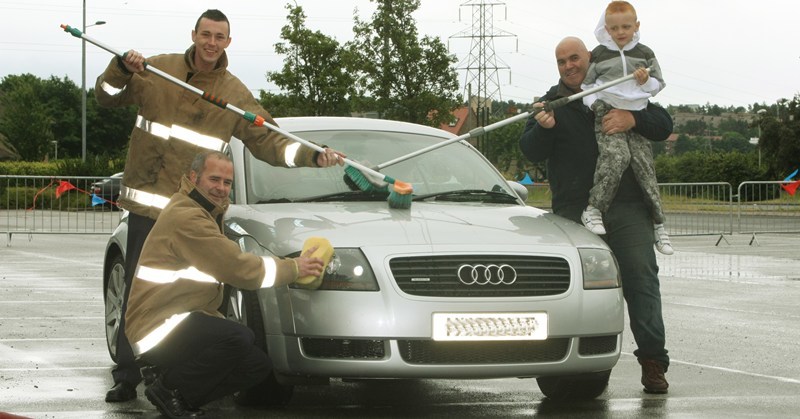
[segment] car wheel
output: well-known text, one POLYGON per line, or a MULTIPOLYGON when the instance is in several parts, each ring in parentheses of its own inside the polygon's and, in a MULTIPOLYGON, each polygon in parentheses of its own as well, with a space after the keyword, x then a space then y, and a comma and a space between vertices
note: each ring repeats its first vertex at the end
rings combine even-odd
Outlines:
POLYGON ((107 345, 110 357, 115 363, 117 360, 117 341, 122 313, 122 309, 126 286, 125 283, 125 270, 124 259, 121 254, 116 254, 111 259, 110 266, 106 280, 105 291, 105 328, 107 345))
MULTIPOLYGON (((245 325, 253 331, 255 336, 255 344, 269 356, 263 320, 257 295, 255 291, 248 291, 226 286, 225 295, 221 309, 226 318, 245 325)), ((270 373, 266 381, 256 387, 263 395, 259 404, 263 406, 284 406, 289 402, 293 394, 294 386, 281 384, 277 380, 274 373, 270 373)))
POLYGON ((595 398, 602 394, 607 387, 610 378, 611 370, 570 376, 542 377, 537 378, 537 382, 540 389, 545 396, 555 401, 582 400, 590 400, 595 398))

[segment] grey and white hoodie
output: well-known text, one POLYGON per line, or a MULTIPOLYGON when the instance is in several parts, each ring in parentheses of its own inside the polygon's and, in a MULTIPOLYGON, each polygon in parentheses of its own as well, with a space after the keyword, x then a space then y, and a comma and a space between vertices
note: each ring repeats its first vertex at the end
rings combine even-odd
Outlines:
POLYGON ((639 43, 640 35, 639 30, 635 33, 632 40, 620 50, 605 28, 605 13, 604 11, 594 32, 599 44, 593 51, 587 75, 582 85, 583 90, 595 87, 628 75, 639 67, 650 68, 649 79, 644 85, 640 85, 633 79, 588 96, 583 99, 587 107, 599 99, 618 109, 633 110, 640 110, 645 108, 649 99, 654 96, 665 87, 660 67, 653 51, 648 47, 639 43))

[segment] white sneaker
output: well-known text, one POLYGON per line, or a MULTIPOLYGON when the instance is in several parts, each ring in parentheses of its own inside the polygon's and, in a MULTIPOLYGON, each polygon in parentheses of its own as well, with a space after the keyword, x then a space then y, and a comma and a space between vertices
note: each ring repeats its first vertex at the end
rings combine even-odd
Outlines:
POLYGON ((675 252, 671 245, 669 237, 667 233, 663 224, 655 224, 654 227, 655 245, 657 250, 661 253, 667 255, 671 255, 675 252))
POLYGON ((586 209, 582 212, 581 219, 582 223, 592 232, 598 235, 605 235, 606 231, 604 227, 602 218, 602 214, 600 210, 590 205, 588 205, 586 209))

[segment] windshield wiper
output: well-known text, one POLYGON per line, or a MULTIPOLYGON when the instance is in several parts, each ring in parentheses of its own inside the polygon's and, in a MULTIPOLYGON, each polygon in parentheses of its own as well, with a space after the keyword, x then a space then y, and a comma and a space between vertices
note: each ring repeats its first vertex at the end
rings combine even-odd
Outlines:
POLYGON ((423 200, 447 201, 458 202, 476 202, 499 203, 517 203, 517 197, 501 191, 490 191, 478 189, 469 189, 465 190, 458 190, 415 196, 414 201, 423 200))
POLYGON ((388 195, 384 192, 349 191, 345 192, 340 192, 295 200, 292 202, 325 202, 348 201, 385 201, 388 195))

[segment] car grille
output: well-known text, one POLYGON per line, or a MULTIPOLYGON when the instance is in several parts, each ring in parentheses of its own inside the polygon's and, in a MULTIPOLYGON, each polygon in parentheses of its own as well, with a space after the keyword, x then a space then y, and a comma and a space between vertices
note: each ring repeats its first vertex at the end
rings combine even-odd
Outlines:
MULTIPOLYGON (((548 296, 566 292, 570 284, 570 270, 568 262, 564 258, 539 256, 487 255, 452 255, 450 256, 418 257, 400 257, 390 260, 390 268, 396 282, 403 292, 413 295, 425 296, 460 297, 548 296), (462 265, 509 265, 516 273, 516 278, 511 284, 501 283, 495 285, 488 283, 483 285, 475 284, 468 285, 459 280, 458 271, 462 265)), ((507 270, 504 276, 507 283, 512 276, 511 271, 507 270)))
POLYGON ((403 360, 410 364, 496 364, 553 362, 566 358, 569 345, 570 338, 554 338, 541 341, 512 341, 448 342, 425 340, 402 340, 398 343, 403 360))
POLYGON ((585 337, 579 338, 579 346, 578 351, 580 355, 585 356, 613 353, 617 347, 617 335, 611 335, 607 336, 585 337))
POLYGON ((358 359, 363 360, 372 360, 383 359, 385 355, 385 344, 383 340, 334 339, 312 338, 301 338, 301 344, 304 352, 307 356, 315 358, 358 359))

